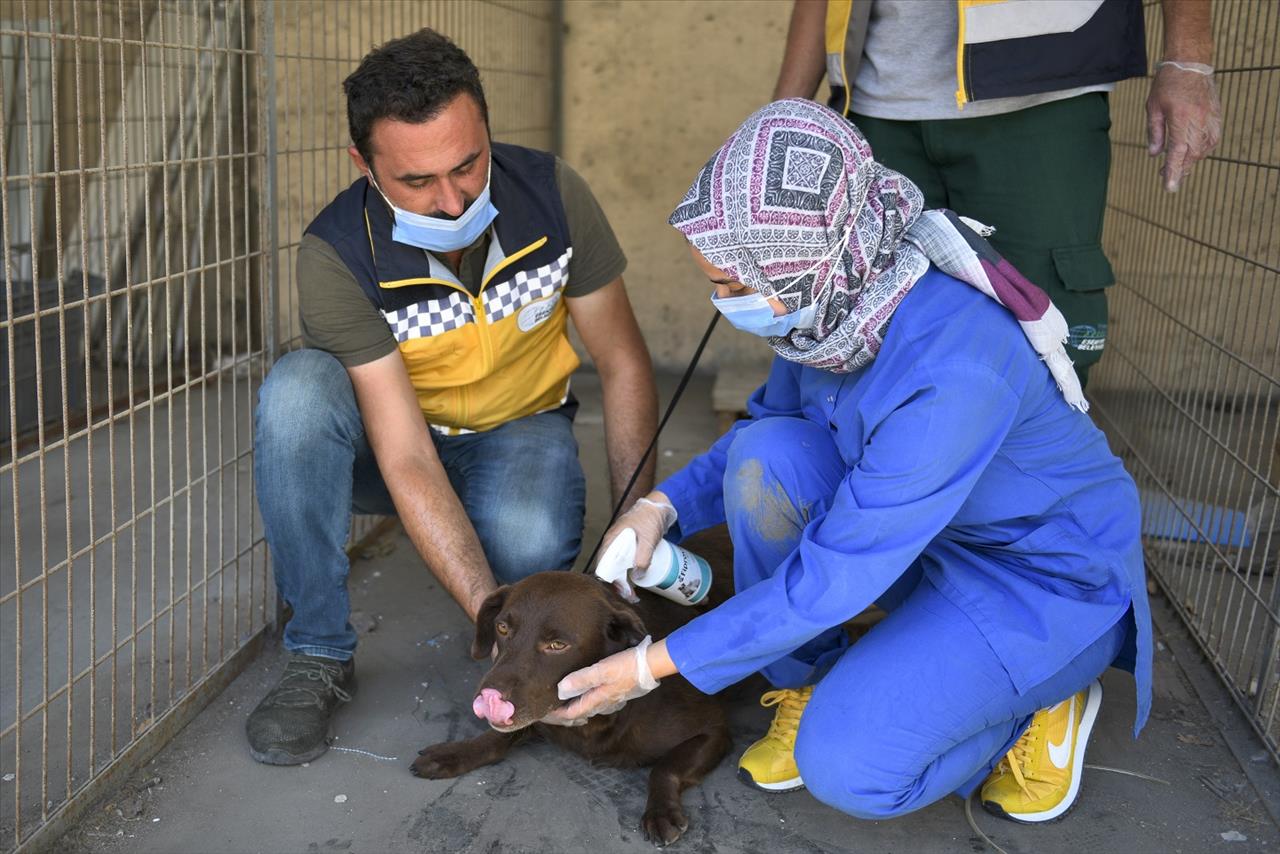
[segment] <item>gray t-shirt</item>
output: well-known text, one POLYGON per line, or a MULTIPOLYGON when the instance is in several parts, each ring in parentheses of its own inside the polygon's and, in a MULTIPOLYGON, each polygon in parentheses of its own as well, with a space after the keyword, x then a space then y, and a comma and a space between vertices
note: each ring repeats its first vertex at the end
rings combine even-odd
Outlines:
MULTIPOLYGON (((296 269, 299 312, 304 345, 331 353, 347 368, 379 359, 397 349, 396 339, 381 313, 371 302, 333 247, 318 237, 307 234, 300 241, 296 269)), ((627 260, 605 215, 583 177, 557 157, 555 173, 574 251, 564 292, 568 298, 585 296, 621 276, 627 260)), ((464 250, 457 273, 460 282, 474 293, 479 293, 489 242, 489 231, 464 250)))
POLYGON ((962 110, 958 108, 955 94, 957 89, 956 56, 959 26, 956 0, 873 0, 863 52, 854 83, 850 109, 852 113, 890 120, 926 120, 967 118, 1003 114, 1089 92, 1112 91, 1114 84, 1095 85, 1032 95, 968 102, 962 110))

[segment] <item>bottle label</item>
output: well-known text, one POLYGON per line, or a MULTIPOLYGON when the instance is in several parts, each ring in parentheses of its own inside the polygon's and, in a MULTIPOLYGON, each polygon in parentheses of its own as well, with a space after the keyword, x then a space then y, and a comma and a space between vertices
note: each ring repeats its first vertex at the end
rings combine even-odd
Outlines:
POLYGON ((654 587, 666 591, 674 591, 690 604, 697 604, 708 594, 711 584, 711 573, 709 565, 704 559, 682 548, 670 546, 671 560, 665 575, 654 587))

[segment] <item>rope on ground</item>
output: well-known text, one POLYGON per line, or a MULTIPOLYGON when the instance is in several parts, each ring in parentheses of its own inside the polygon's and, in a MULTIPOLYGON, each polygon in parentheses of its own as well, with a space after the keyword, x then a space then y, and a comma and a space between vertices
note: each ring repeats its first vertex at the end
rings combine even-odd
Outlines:
MULTIPOLYGON (((964 808, 965 817, 972 831, 984 842, 999 854, 1009 854, 983 832, 976 822, 972 809, 972 804, 979 794, 980 789, 976 789, 969 797, 965 799, 964 808)), ((1162 785, 1171 785, 1168 781, 1134 771, 1105 766, 1090 764, 1085 764, 1083 768, 1093 770, 1109 772, 1133 777, 1162 785)))
POLYGON ((977 824, 972 811, 972 804, 978 795, 979 790, 976 789, 965 801, 964 810, 966 819, 970 827, 979 838, 999 854, 1007 854, 1009 853, 995 843, 992 839, 985 834, 977 824))
POLYGON ((1168 781, 1134 771, 1092 764, 1085 764, 1083 768, 1109 772, 1129 776, 1164 785, 1171 785, 1168 781))
POLYGON ((342 747, 330 747, 330 750, 360 754, 374 758, 381 761, 399 761, 397 757, 384 756, 361 749, 342 747))

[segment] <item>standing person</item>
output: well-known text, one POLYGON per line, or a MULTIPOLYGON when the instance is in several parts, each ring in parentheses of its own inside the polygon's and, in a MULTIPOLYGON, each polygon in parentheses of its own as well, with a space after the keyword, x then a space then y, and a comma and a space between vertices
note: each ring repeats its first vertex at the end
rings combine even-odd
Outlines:
MULTIPOLYGON (((623 287, 624 256, 599 205, 581 176, 549 153, 491 141, 485 96, 475 64, 447 38, 427 28, 374 49, 345 81, 353 162, 363 175, 318 214, 301 241, 296 269, 304 348, 277 361, 260 391, 254 441, 257 494, 279 594, 293 611, 282 638, 291 656, 282 679, 249 716, 246 726, 251 755, 260 762, 297 765, 325 752, 330 715, 352 692, 356 633, 350 624, 345 546, 352 513, 398 514, 422 560, 470 619, 497 585, 540 570, 569 568, 579 552, 586 488, 571 424, 576 406, 568 384, 579 362, 566 334, 571 319, 600 375, 613 498, 617 502, 656 425, 656 395, 650 360, 623 287)), ((638 481, 640 493, 652 486, 651 465, 638 481)))
POLYGON ((1050 301, 949 210, 924 212, 922 194, 907 178, 878 163, 862 135, 841 116, 808 100, 793 99, 772 103, 749 118, 705 166, 669 221, 689 240, 695 262, 714 285, 712 301, 734 327, 766 339, 777 355, 769 377, 748 403, 749 416, 621 517, 604 540, 629 527, 637 533, 640 566, 663 535, 675 540, 724 521, 733 542, 736 595, 656 643, 645 642, 563 679, 561 697, 581 696, 558 716, 570 722, 616 706, 676 672, 709 694, 758 671, 775 686, 762 702, 778 706, 771 729, 739 760, 740 777, 771 792, 807 786, 818 799, 856 817, 883 818, 910 812, 953 792, 966 796, 980 786, 988 810, 1022 822, 1043 822, 1063 815, 1078 796, 1085 751, 1103 696, 1098 676, 1115 662, 1136 672, 1138 733, 1151 707, 1151 630, 1141 554, 1137 489, 1086 414, 1083 394, 1062 348, 1067 325, 1050 301), (875 601, 890 613, 852 646, 841 625, 875 601))
MULTIPOLYGON (((773 98, 813 97, 825 71, 831 90, 830 106, 850 118, 864 134, 882 163, 908 176, 924 193, 926 206, 960 210, 997 228, 991 242, 1026 276, 1045 290, 1066 316, 1070 327, 1068 350, 1083 383, 1105 348, 1108 315, 1105 289, 1115 280, 1101 243, 1110 159, 1108 94, 1117 81, 1147 73, 1142 0, 1080 0, 1024 7, 1018 0, 795 0, 784 59, 773 98)), ((1213 81, 1210 0, 1163 0, 1164 47, 1147 102, 1149 155, 1166 155, 1160 173, 1165 189, 1175 191, 1191 169, 1220 140, 1220 111, 1213 81)))

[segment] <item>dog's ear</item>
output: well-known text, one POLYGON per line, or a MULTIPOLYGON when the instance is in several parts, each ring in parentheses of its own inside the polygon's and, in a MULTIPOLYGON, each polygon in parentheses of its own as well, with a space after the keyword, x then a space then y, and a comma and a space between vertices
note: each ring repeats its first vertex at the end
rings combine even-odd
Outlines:
POLYGON ((609 654, 632 647, 640 643, 648 633, 643 621, 632 609, 624 607, 613 607, 609 616, 605 632, 609 654))
POLYGON ((503 585, 488 596, 482 605, 477 615, 476 622, 476 631, 471 650, 472 658, 478 660, 487 658, 491 655, 495 642, 495 634, 494 625, 498 614, 504 606, 510 587, 503 585))

